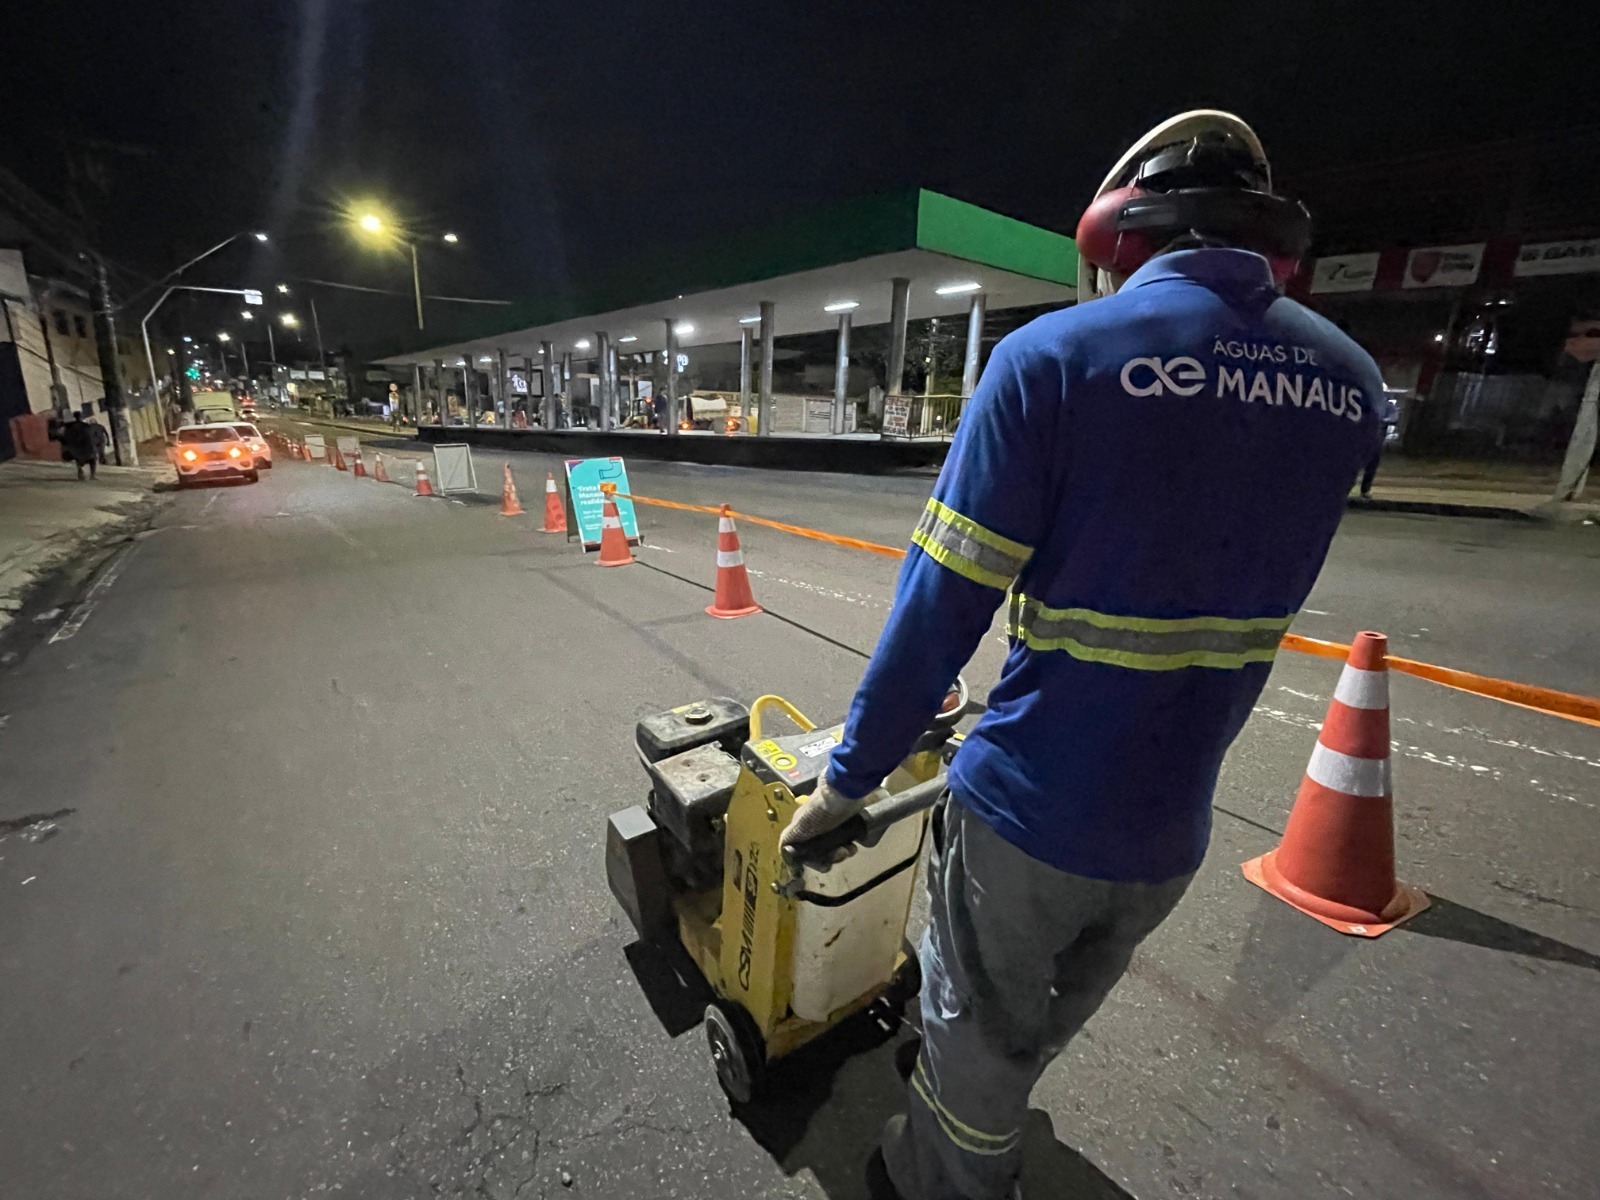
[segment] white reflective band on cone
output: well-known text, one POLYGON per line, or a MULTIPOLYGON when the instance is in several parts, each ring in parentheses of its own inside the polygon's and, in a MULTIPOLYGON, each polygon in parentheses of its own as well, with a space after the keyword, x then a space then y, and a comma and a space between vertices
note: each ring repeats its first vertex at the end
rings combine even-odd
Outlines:
POLYGON ((718 550, 717 555, 717 567, 724 568, 739 566, 743 565, 742 552, 738 551, 726 551, 718 550))
POLYGON ((1350 795, 1373 798, 1389 796, 1391 789, 1390 763, 1388 759, 1369 759, 1348 755, 1325 746, 1319 741, 1314 747, 1306 772, 1307 776, 1315 782, 1333 790, 1350 795))
POLYGON ((547 492, 554 492, 557 490, 555 481, 551 478, 547 478, 546 489, 547 492))
POLYGON ((1377 671, 1358 668, 1347 664, 1343 669, 1333 698, 1350 707, 1368 710, 1384 709, 1388 707, 1387 671, 1377 671))
POLYGON ((730 533, 735 531, 735 523, 730 517, 719 517, 719 533, 730 533))
POLYGON ((621 525, 618 517, 610 516, 604 516, 602 520, 602 528, 613 528, 620 529, 621 525))

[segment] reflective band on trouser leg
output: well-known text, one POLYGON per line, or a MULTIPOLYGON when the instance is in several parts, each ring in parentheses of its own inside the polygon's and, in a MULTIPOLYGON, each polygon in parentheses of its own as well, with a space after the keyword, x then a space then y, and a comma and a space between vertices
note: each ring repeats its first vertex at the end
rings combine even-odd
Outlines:
POLYGON ((1292 622, 1294 615, 1246 618, 1203 616, 1183 618, 1147 618, 1103 613, 1083 608, 1052 609, 1033 598, 1013 593, 1008 621, 1007 634, 1037 651, 1061 650, 1079 659, 1133 669, 1158 671, 1200 666, 1233 670, 1254 662, 1268 662, 1274 658, 1282 636, 1292 622))
POLYGON ((1020 1130, 999 1134, 983 1132, 962 1121, 947 1109, 935 1095, 926 1075, 923 1062, 919 1056, 912 1078, 912 1087, 934 1114, 947 1137, 964 1151, 985 1156, 995 1156, 1005 1154, 1016 1146, 1020 1137, 1020 1130))
POLYGON ((1032 549, 985 528, 931 498, 912 536, 912 542, 943 566, 979 584, 1003 589, 1008 587, 1032 554, 1032 549))
POLYGON ((1331 749, 1319 741, 1313 748, 1306 775, 1315 782, 1334 791, 1356 796, 1372 798, 1386 797, 1391 794, 1391 777, 1389 760, 1357 757, 1331 749))

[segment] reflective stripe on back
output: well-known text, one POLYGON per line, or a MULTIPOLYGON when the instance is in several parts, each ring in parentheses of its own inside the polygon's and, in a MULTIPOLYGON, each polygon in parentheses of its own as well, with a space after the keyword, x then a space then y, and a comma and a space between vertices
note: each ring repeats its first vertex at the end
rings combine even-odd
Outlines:
POLYGON ((1013 593, 1006 631, 1010 636, 1039 651, 1061 650, 1078 659, 1139 670, 1163 671, 1193 666, 1230 669, 1273 659, 1282 636, 1292 622, 1294 616, 1247 618, 1206 616, 1183 618, 1146 618, 1109 614, 1083 608, 1052 609, 1033 598, 1013 593))

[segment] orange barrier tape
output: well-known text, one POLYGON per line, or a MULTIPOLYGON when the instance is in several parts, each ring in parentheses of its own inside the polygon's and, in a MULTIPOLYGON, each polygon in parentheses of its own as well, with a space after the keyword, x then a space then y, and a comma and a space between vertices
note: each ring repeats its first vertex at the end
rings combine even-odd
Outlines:
MULTIPOLYGON (((793 535, 895 559, 904 559, 907 550, 855 538, 779 522, 730 509, 729 515, 745 522, 779 530, 793 535)), ((617 492, 618 497, 649 505, 720 516, 722 508, 662 500, 617 492)))
MULTIPOLYGON (((1455 689, 1482 696, 1534 711, 1600 727, 1600 699, 1480 675, 1396 656, 1386 656, 1389 669, 1455 689)), ((1350 648, 1346 645, 1290 633, 1285 635, 1281 643, 1283 648, 1343 661, 1350 648)))
MULTIPOLYGON (((1390 655, 1386 661, 1392 670, 1458 690, 1600 728, 1600 699, 1504 680, 1390 655)), ((904 559, 907 550, 775 521, 730 509, 730 515, 740 520, 841 547, 866 551, 894 559, 904 559)), ((1348 657, 1349 645, 1287 632, 1279 643, 1282 649, 1342 661, 1348 657)), ((722 508, 662 500, 617 492, 618 496, 643 504, 720 516, 722 508)))

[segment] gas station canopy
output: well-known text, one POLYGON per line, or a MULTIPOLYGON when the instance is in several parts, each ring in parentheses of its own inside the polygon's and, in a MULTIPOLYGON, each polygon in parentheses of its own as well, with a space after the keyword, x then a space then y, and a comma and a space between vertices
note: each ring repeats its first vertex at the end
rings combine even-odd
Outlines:
POLYGON ((496 332, 383 359, 383 365, 406 366, 442 360, 448 365, 500 351, 536 359, 547 341, 558 356, 593 357, 596 334, 605 333, 620 355, 665 349, 667 321, 672 321, 681 348, 740 341, 742 330, 757 328, 761 302, 773 303, 777 337, 833 330, 843 310, 859 325, 889 322, 894 279, 909 280, 908 320, 963 314, 979 291, 990 309, 1068 302, 1074 298, 1078 255, 1071 238, 924 189, 855 203, 845 209, 817 213, 757 236, 732 239, 685 262, 652 271, 657 280, 636 280, 609 296, 606 308, 591 304, 537 312, 532 304, 516 307, 496 332), (627 289, 643 302, 616 303, 627 289))

